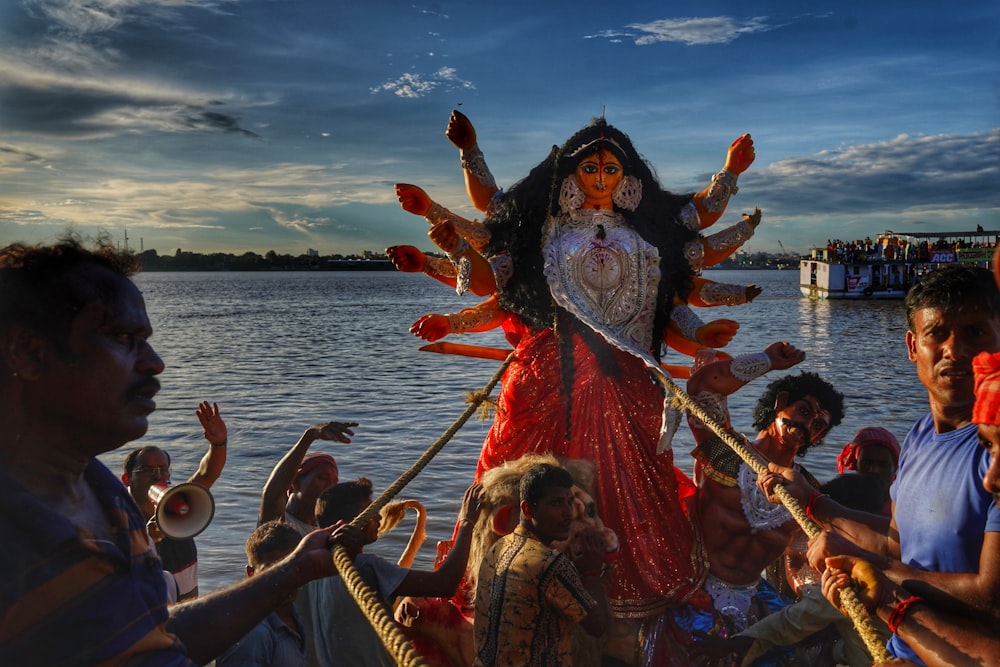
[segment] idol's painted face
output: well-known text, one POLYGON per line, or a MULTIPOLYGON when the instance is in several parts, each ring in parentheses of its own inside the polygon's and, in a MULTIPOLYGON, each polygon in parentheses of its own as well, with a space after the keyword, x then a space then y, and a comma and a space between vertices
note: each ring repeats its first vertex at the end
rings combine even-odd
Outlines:
POLYGON ((595 154, 585 157, 577 166, 575 173, 579 187, 585 196, 584 207, 601 208, 612 208, 612 195, 624 176, 622 165, 618 158, 608 150, 601 150, 595 154))

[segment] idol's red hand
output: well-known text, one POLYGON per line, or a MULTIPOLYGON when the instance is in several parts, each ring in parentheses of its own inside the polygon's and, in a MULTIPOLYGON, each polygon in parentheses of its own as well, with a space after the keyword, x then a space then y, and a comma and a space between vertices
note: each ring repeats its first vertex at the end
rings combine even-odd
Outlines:
POLYGON ((725 165, 725 169, 735 174, 739 174, 743 172, 751 165, 755 158, 755 152, 753 142, 750 134, 744 134, 733 142, 729 148, 725 165))
POLYGON ((397 270, 404 272, 418 272, 422 271, 426 263, 427 259, 426 255, 414 246, 402 245, 400 246, 392 246, 386 249, 386 254, 395 266, 397 270))
POLYGON ((420 188, 414 185, 401 183, 395 185, 395 192, 400 203, 403 209, 411 213, 422 216, 426 214, 432 202, 429 196, 420 188))
POLYGON ((453 110, 446 131, 446 135, 453 145, 462 150, 470 148, 476 143, 477 139, 475 130, 470 120, 463 114, 457 110, 453 110))

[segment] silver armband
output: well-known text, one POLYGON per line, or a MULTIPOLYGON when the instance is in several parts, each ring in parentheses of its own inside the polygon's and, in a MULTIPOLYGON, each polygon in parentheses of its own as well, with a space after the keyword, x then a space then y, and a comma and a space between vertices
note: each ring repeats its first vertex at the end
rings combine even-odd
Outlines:
POLYGON ((709 282, 702 285, 699 291, 699 295, 704 303, 708 306, 713 306, 724 305, 729 306, 740 305, 746 303, 746 287, 742 285, 709 282))
MULTIPOLYGON (((693 397, 694 402, 705 412, 707 417, 714 422, 724 427, 728 426, 729 422, 728 404, 726 396, 722 394, 707 391, 703 391, 693 397)), ((711 427, 705 425, 700 418, 693 414, 688 413, 688 422, 691 428, 707 430, 711 427)))
POLYGON ((510 256, 506 253, 500 253, 489 258, 489 263, 492 269, 498 290, 507 286, 513 274, 513 264, 510 256))
POLYGON ((453 264, 458 265, 463 258, 464 253, 470 249, 468 242, 463 238, 459 237, 458 242, 453 250, 449 251, 446 251, 446 253, 453 264))
POLYGON ((689 340, 697 342, 697 328, 704 326, 704 322, 695 314, 691 308, 686 305, 681 304, 674 307, 671 313, 671 319, 676 323, 684 337, 689 340))
POLYGON ((449 259, 439 257, 427 256, 422 272, 428 275, 435 275, 445 277, 455 277, 457 273, 455 266, 449 259))
POLYGON ((737 181, 737 174, 733 173, 726 169, 723 169, 714 175, 708 192, 703 202, 704 209, 711 213, 716 213, 722 211, 726 206, 730 197, 738 192, 737 181))
POLYGON ((437 203, 432 201, 424 217, 432 226, 448 220, 454 221, 456 216, 448 209, 437 203))
POLYGON ((740 355, 732 359, 730 365, 730 373, 737 379, 744 382, 748 382, 767 373, 771 368, 771 360, 765 352, 755 353, 740 355))
POLYGON ((680 221, 684 226, 693 231, 699 231, 701 228, 701 224, 697 209, 694 204, 689 202, 681 210, 678 216, 680 221))
POLYGON ((492 235, 483 223, 477 220, 471 221, 456 214, 436 202, 432 202, 424 216, 427 221, 433 226, 442 222, 451 221, 458 235, 470 243, 478 252, 483 252, 488 245, 492 235))
POLYGON ((471 283, 471 275, 472 267, 471 260, 465 257, 462 257, 457 260, 456 293, 462 295, 469 290, 471 283))
POLYGON ((683 246, 682 252, 690 267, 697 275, 701 274, 704 264, 704 259, 705 251, 703 242, 704 238, 700 236, 696 239, 690 241, 683 246))
POLYGON ((719 251, 723 251, 740 246, 750 239, 753 235, 755 231, 755 227, 747 218, 739 222, 705 238, 711 250, 719 251))
POLYGON ((488 188, 496 188, 496 182, 487 165, 483 154, 477 143, 466 149, 460 149, 460 155, 461 165, 464 170, 471 174, 478 180, 480 184, 488 188))
POLYGON ((470 330, 485 324, 492 318, 492 314, 489 309, 478 307, 474 307, 450 314, 446 315, 451 333, 456 334, 462 334, 470 330))
POLYGON ((477 220, 468 220, 457 215, 454 222, 457 233, 467 240, 472 247, 478 252, 483 253, 488 246, 491 239, 491 233, 483 223, 477 220))

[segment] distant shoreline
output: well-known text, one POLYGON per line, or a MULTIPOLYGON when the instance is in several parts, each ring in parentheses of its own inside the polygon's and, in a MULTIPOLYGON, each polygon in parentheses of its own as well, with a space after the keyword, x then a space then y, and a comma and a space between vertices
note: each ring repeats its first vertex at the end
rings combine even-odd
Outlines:
MULTIPOLYGON (((158 266, 144 266, 142 270, 145 273, 170 272, 313 272, 340 271, 392 271, 396 269, 390 260, 335 260, 327 263, 307 266, 277 266, 255 267, 203 266, 170 266, 166 267, 158 266)), ((773 266, 749 266, 734 265, 724 266, 705 267, 704 271, 743 270, 791 270, 773 266)))

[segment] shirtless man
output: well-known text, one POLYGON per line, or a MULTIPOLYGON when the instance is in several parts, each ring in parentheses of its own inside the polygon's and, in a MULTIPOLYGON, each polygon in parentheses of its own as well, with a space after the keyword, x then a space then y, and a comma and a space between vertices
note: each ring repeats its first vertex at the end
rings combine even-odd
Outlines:
MULTIPOLYGON (((705 586, 730 632, 738 632, 776 608, 776 592, 761 576, 761 571, 783 553, 800 529, 786 509, 770 504, 756 486, 757 474, 699 420, 693 417, 688 420, 696 440, 697 519, 709 558, 709 576, 705 586)), ((818 443, 843 417, 843 396, 817 375, 805 372, 795 375, 787 375, 770 383, 754 410, 757 438, 747 444, 761 459, 792 467, 796 458, 818 443)), ((709 363, 692 374, 688 384, 689 394, 726 428, 731 430, 726 397, 769 370, 785 370, 803 361, 806 353, 787 343, 780 342, 769 345, 764 352, 709 363)))

